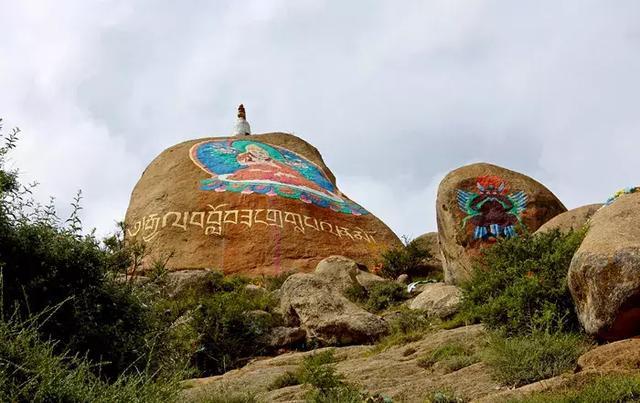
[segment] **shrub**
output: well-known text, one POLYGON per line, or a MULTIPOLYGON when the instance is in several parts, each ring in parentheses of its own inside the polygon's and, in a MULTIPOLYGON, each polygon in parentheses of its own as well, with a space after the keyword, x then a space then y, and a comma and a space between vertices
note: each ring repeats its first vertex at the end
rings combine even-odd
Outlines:
POLYGON ((260 341, 261 337, 265 335, 274 324, 274 319, 272 315, 248 315, 250 311, 269 309, 272 302, 264 298, 257 298, 244 291, 244 287, 238 287, 230 291, 214 293, 201 300, 197 309, 193 311, 193 327, 199 336, 198 349, 193 357, 194 366, 205 376, 220 374, 244 364, 252 357, 265 352, 266 348, 260 341))
POLYGON ((433 323, 427 318, 423 312, 413 310, 403 307, 387 319, 390 324, 390 333, 382 339, 372 348, 371 353, 373 354, 381 352, 393 346, 405 344, 422 339, 427 333, 433 329, 433 323))
POLYGON ((37 401, 92 402, 112 402, 116 401, 137 402, 166 402, 175 400, 179 389, 177 374, 168 379, 154 379, 147 373, 119 376, 109 385, 94 374, 93 364, 77 355, 56 355, 54 351, 54 343, 41 341, 38 334, 35 318, 28 322, 0 321, 0 401, 15 402, 37 401))
POLYGON ((497 334, 490 337, 488 345, 483 354, 483 360, 488 364, 495 379, 505 385, 516 386, 527 384, 558 375, 563 372, 574 368, 578 357, 588 349, 590 343, 580 334, 535 332, 529 335, 507 337, 497 334))
POLYGON ((335 402, 354 403, 359 403, 363 401, 363 396, 356 388, 344 381, 344 377, 336 372, 334 350, 325 350, 325 351, 313 354, 304 358, 300 372, 300 380, 310 385, 314 388, 307 393, 306 400, 313 403, 331 403, 335 402))
POLYGON ((465 401, 461 398, 456 396, 454 392, 450 390, 437 390, 430 393, 426 400, 427 403, 461 403, 465 401))
POLYGON ((384 277, 394 279, 403 274, 409 274, 418 273, 425 270, 423 261, 431 257, 430 252, 418 242, 409 240, 405 238, 405 246, 392 248, 382 253, 382 266, 379 273, 384 277))
POLYGON ((408 296, 404 286, 400 284, 385 281, 374 283, 368 290, 358 284, 345 290, 344 295, 350 300, 359 304, 368 311, 376 313, 386 309, 405 300, 408 296))
POLYGON ((288 270, 273 276, 263 276, 262 281, 265 288, 269 291, 273 291, 281 288, 282 284, 292 275, 296 273, 295 271, 290 271, 288 270))
POLYGON ((300 374, 289 371, 286 372, 276 378, 271 384, 268 388, 268 390, 275 390, 283 388, 290 386, 299 385, 301 382, 300 378, 301 378, 300 374))
POLYGON ((598 378, 593 382, 583 387, 570 390, 550 392, 535 393, 521 399, 513 399, 508 402, 513 403, 608 403, 631 402, 640 402, 640 376, 637 374, 617 374, 615 375, 606 375, 598 378))
POLYGON ((365 304, 367 309, 374 312, 378 312, 388 308, 393 305, 405 300, 408 296, 405 288, 403 285, 393 282, 380 282, 372 285, 368 291, 367 300, 365 304))
POLYGON ((448 372, 452 372, 468 366, 479 361, 479 357, 475 353, 475 348, 472 346, 464 346, 459 343, 450 343, 437 348, 427 355, 418 359, 417 364, 423 368, 429 368, 440 361, 448 372))
POLYGON ((573 255, 584 237, 585 230, 563 234, 556 230, 548 233, 533 236, 529 235, 501 240, 492 247, 485 250, 481 265, 477 265, 469 281, 462 285, 464 296, 462 310, 467 319, 481 320, 489 329, 498 329, 510 334, 523 334, 537 329, 552 332, 557 330, 572 331, 580 328, 567 284, 566 275, 573 255))

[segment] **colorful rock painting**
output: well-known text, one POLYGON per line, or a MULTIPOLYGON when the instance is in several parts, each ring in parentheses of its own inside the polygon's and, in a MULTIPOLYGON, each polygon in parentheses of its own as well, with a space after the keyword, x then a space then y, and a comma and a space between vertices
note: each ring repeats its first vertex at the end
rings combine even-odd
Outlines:
POLYGON ((495 239, 499 237, 511 237, 516 236, 516 224, 522 224, 521 216, 527 205, 527 195, 522 191, 509 192, 509 184, 503 179, 497 176, 481 176, 476 179, 477 191, 457 190, 457 199, 459 208, 466 214, 462 222, 463 229, 469 222, 473 227, 473 239, 482 240, 495 239))
POLYGON ((218 192, 232 192, 244 194, 257 194, 289 198, 347 214, 360 215, 367 214, 367 211, 355 203, 346 199, 319 167, 305 158, 287 149, 252 140, 221 139, 205 141, 194 145, 190 151, 192 161, 212 177, 201 180, 200 189, 218 192))

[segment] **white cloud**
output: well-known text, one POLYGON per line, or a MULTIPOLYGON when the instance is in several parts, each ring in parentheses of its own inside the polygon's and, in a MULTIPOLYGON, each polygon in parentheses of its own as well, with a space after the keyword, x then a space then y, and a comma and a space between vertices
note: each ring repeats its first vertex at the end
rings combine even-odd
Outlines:
POLYGON ((0 50, 0 116, 23 129, 23 137, 13 159, 26 177, 41 182, 39 197, 57 196, 63 211, 77 189, 85 191, 84 222, 104 233, 123 217, 131 190, 147 163, 163 149, 185 139, 229 133, 237 103, 245 102, 254 132, 282 130, 296 132, 319 148, 344 192, 386 221, 397 233, 415 236, 435 228, 434 203, 436 185, 445 172, 472 161, 488 161, 528 174, 550 187, 570 207, 600 201, 615 189, 637 183, 640 116, 636 111, 640 89, 640 3, 629 1, 508 2, 504 1, 409 1, 399 4, 386 2, 278 1, 257 0, 248 2, 68 1, 49 2, 27 1, 2 4, 0 50))

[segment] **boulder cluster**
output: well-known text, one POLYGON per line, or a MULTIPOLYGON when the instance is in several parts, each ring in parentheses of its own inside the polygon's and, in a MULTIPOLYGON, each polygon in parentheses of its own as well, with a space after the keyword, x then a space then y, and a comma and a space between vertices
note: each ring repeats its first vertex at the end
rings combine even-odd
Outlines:
MULTIPOLYGON (((270 275, 294 271, 280 289, 280 307, 287 324, 272 335, 275 345, 305 338, 323 345, 373 342, 388 332, 390 326, 385 319, 365 310, 344 296, 356 287, 368 288, 387 280, 375 275, 385 251, 402 247, 401 241, 383 222, 339 190, 334 176, 314 147, 298 137, 283 132, 248 136, 207 138, 188 141, 169 148, 152 161, 133 190, 126 218, 126 236, 129 241, 144 243, 152 253, 147 259, 163 257, 170 269, 179 272, 213 267, 227 274, 270 275)), ((586 236, 572 260, 567 278, 579 318, 586 331, 603 339, 614 340, 640 334, 640 192, 620 192, 605 205, 593 204, 568 211, 561 201, 544 185, 525 175, 492 164, 478 163, 458 168, 444 177, 438 189, 436 202, 437 232, 425 234, 413 241, 430 252, 423 266, 443 273, 444 283, 412 283, 406 274, 396 280, 414 293, 406 307, 425 310, 430 315, 444 318, 454 314, 462 298, 458 286, 470 277, 483 250, 503 238, 517 237, 525 233, 542 233, 557 229, 563 232, 589 227, 586 236)))

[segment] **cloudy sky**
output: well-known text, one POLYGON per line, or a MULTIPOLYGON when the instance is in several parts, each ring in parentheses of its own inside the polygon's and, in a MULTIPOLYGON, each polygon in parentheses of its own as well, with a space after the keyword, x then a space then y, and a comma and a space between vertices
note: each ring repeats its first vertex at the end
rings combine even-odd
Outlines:
POLYGON ((237 104, 244 102, 254 132, 291 131, 315 145, 338 179, 340 189, 388 223, 398 235, 416 236, 435 229, 434 199, 438 182, 448 171, 470 162, 487 161, 525 173, 546 184, 569 208, 606 199, 614 190, 640 182, 640 1, 428 1, 248 1, 0 1, 0 117, 5 118, 5 130, 16 125, 23 129, 19 146, 9 164, 20 169, 24 181, 38 180, 41 200, 54 195, 63 216, 77 189, 83 189, 84 224, 106 234, 124 216, 131 190, 148 163, 165 148, 186 139, 230 134, 237 104))

